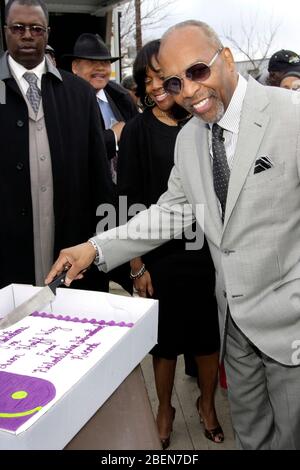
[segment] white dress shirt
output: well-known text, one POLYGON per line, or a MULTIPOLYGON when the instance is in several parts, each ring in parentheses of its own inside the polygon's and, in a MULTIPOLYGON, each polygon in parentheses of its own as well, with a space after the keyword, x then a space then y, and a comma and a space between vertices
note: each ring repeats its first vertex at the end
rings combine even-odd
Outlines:
MULTIPOLYGON (((223 135, 225 140, 224 142, 228 164, 230 171, 233 164, 238 137, 240 121, 243 103, 245 97, 247 86, 247 82, 244 77, 239 74, 238 84, 231 99, 227 109, 222 117, 218 123, 218 125, 224 129, 223 135)), ((209 136, 209 147, 211 158, 211 163, 213 163, 212 140, 212 124, 209 124, 210 129, 209 136)))
MULTIPOLYGON (((118 141, 117 136, 113 129, 112 130, 113 125, 117 123, 118 121, 111 107, 107 97, 104 90, 102 89, 97 92, 96 95, 101 114, 105 125, 105 129, 111 129, 114 135, 115 141, 116 157, 117 159, 117 153, 119 149, 118 146, 118 141)), ((111 172, 113 181, 116 185, 117 180, 117 176, 115 168, 116 164, 117 166, 115 159, 113 158, 110 163, 111 172)))
POLYGON ((9 55, 8 60, 9 66, 15 77, 19 86, 26 96, 27 91, 29 87, 29 83, 25 79, 23 75, 27 72, 34 73, 38 78, 37 82, 37 86, 41 89, 41 85, 42 75, 47 72, 45 57, 43 61, 34 68, 29 70, 24 67, 18 63, 9 55))

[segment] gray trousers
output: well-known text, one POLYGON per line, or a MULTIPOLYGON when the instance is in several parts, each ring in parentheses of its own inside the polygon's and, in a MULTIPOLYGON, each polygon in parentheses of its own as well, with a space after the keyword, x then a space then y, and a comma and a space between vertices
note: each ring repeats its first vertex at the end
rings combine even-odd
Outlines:
POLYGON ((253 345, 235 324, 229 314, 226 344, 225 367, 228 385, 228 395, 233 425, 236 437, 237 448, 248 450, 261 449, 300 449, 300 366, 287 366, 279 363, 266 356, 253 345))

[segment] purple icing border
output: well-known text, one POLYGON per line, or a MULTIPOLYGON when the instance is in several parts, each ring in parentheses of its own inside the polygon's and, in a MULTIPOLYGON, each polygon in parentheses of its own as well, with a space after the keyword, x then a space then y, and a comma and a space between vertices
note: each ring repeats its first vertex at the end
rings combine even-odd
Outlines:
POLYGON ((123 321, 118 323, 112 320, 108 322, 107 322, 103 320, 89 319, 85 318, 81 319, 77 317, 73 317, 60 315, 49 314, 45 312, 40 312, 36 311, 31 314, 31 316, 45 318, 60 320, 69 321, 79 323, 77 322, 84 323, 90 323, 94 325, 109 326, 114 326, 125 327, 130 328, 134 326, 134 323, 126 323, 123 321))

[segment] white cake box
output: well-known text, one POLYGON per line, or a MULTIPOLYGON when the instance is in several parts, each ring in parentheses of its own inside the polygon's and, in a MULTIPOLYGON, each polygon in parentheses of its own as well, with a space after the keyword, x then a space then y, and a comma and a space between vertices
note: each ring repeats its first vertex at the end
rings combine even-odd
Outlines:
MULTIPOLYGON (((150 299, 134 298, 96 292, 59 288, 55 300, 47 306, 43 307, 42 311, 50 314, 101 320, 119 322, 134 323, 132 327, 127 329, 124 334, 73 386, 25 431, 15 434, 0 430, 0 450, 14 449, 19 450, 28 449, 32 450, 45 449, 53 450, 58 449, 63 449, 66 445, 79 431, 139 363, 156 343, 157 339, 158 309, 158 301, 150 299)), ((17 306, 35 294, 40 288, 27 285, 13 284, 0 290, 0 317, 3 317, 17 306)), ((5 368, 1 362, 1 343, 0 346, 0 370, 5 368)))

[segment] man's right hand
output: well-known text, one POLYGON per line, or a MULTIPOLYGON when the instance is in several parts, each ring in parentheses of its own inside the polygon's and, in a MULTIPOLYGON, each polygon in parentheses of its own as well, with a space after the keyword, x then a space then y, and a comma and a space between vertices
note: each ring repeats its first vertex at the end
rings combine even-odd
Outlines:
POLYGON ((81 244, 76 246, 61 250, 60 254, 57 260, 56 260, 46 278, 45 283, 49 284, 54 278, 65 270, 68 270, 65 280, 65 284, 69 287, 73 280, 81 279, 83 278, 83 274, 86 270, 93 262, 96 256, 96 251, 92 244, 88 242, 81 244))

